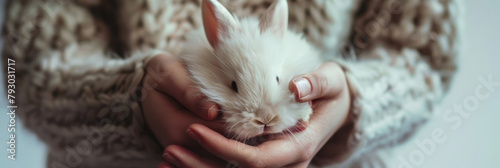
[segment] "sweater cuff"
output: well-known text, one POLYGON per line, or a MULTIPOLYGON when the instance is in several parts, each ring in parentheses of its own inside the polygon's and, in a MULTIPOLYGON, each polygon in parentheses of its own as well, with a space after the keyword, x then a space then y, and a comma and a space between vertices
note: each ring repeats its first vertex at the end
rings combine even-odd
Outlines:
POLYGON ((361 113, 361 108, 356 101, 360 98, 360 96, 356 82, 352 75, 350 69, 346 65, 346 64, 338 61, 334 61, 343 69, 346 77, 347 86, 349 90, 351 102, 347 118, 344 124, 328 141, 318 153, 314 159, 312 163, 319 166, 324 165, 328 165, 334 163, 340 163, 347 159, 359 148, 360 144, 359 132, 358 126, 359 120, 361 113))

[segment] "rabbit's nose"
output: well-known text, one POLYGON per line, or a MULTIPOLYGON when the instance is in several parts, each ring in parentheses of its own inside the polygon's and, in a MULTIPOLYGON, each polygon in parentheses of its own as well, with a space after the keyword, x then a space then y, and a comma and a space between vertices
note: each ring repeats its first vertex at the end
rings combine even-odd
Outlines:
POLYGON ((278 123, 279 119, 279 116, 277 115, 266 115, 269 117, 262 117, 256 118, 252 121, 255 123, 259 125, 265 125, 263 126, 267 127, 273 126, 278 123))

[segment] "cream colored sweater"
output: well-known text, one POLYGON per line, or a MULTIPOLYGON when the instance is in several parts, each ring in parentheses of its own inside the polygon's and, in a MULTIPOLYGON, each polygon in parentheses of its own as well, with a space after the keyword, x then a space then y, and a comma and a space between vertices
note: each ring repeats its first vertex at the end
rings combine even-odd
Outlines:
MULTIPOLYGON (((50 148, 47 167, 155 167, 161 160, 162 148, 146 127, 140 106, 141 81, 144 74, 144 65, 159 51, 175 54, 185 40, 185 35, 201 26, 199 0, 24 0, 9 0, 5 12, 6 18, 2 33, 5 43, 3 55, 16 60, 18 113, 26 127, 38 135, 50 148)), ((331 142, 347 142, 343 144, 327 144, 318 155, 337 151, 331 159, 312 161, 316 163, 333 163, 338 166, 374 167, 380 158, 372 154, 377 150, 393 146, 405 141, 420 127, 433 116, 433 109, 446 92, 456 68, 457 47, 459 34, 459 8, 456 0, 422 0, 418 1, 378 0, 289 0, 289 22, 291 29, 304 33, 305 37, 323 51, 328 59, 338 62, 345 68, 353 98, 349 124, 332 137, 331 142), (341 134, 350 138, 345 141, 339 139, 341 134)), ((220 0, 239 16, 259 16, 270 4, 272 0, 220 0)))

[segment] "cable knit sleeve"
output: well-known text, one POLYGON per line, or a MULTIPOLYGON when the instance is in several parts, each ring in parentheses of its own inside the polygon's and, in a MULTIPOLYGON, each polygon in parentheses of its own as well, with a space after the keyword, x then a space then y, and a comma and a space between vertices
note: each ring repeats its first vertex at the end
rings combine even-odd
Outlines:
POLYGON ((350 119, 352 123, 348 131, 334 136, 331 141, 345 142, 346 148, 338 148, 334 149, 345 149, 337 154, 343 155, 342 164, 357 167, 369 167, 381 162, 369 160, 378 159, 375 153, 375 149, 390 147, 402 143, 433 116, 434 107, 438 104, 449 87, 451 78, 456 69, 456 61, 459 30, 458 18, 459 14, 459 7, 456 1, 446 1, 428 0, 424 1, 368 0, 361 3, 359 10, 355 15, 353 26, 353 32, 350 38, 352 45, 344 50, 343 57, 333 58, 344 67, 353 98, 350 119), (343 137, 348 137, 348 141, 342 141, 343 137))
POLYGON ((113 160, 122 159, 124 164, 130 161, 130 166, 138 166, 155 167, 161 160, 161 147, 151 148, 150 144, 157 144, 145 127, 139 104, 142 90, 140 85, 144 72, 143 67, 156 52, 145 52, 132 55, 128 57, 121 57, 108 50, 109 30, 103 23, 95 19, 89 11, 73 1, 63 1, 13 0, 7 2, 6 18, 2 34, 5 44, 3 53, 4 59, 10 58, 16 61, 16 93, 18 109, 17 113, 22 120, 25 127, 33 132, 50 147, 48 167, 73 167, 77 166, 88 167, 103 166, 113 164, 113 160))

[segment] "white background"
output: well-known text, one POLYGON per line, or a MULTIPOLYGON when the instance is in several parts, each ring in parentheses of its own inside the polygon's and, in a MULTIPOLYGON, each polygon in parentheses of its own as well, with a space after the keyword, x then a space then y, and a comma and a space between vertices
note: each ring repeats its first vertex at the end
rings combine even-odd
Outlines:
MULTIPOLYGON (((453 123, 445 122, 440 114, 423 129, 417 133, 416 137, 396 149, 395 156, 391 167, 407 167, 402 165, 402 160, 407 160, 412 167, 433 168, 495 168, 500 167, 499 159, 500 155, 500 87, 488 99, 479 102, 479 108, 473 112, 469 118, 462 118, 462 124, 456 129, 452 129, 453 123), (410 157, 423 150, 417 146, 415 142, 423 142, 432 137, 432 131, 443 128, 446 139, 444 143, 436 143, 435 149, 421 157, 410 157)), ((459 71, 455 78, 454 83, 442 106, 438 111, 443 112, 453 109, 454 104, 463 105, 463 101, 474 94, 476 86, 480 85, 478 77, 492 75, 494 81, 500 82, 500 32, 500 8, 500 0, 469 0, 464 2, 466 11, 464 23, 466 29, 462 41, 464 42, 459 63, 459 71)), ((7 142, 9 133, 7 131, 8 119, 6 113, 6 98, 4 82, 1 82, 0 97, 0 106, 1 110, 0 119, 0 153, 0 167, 11 168, 38 168, 45 167, 46 149, 42 143, 38 141, 36 137, 28 131, 23 129, 21 125, 17 125, 17 161, 7 159, 7 142)), ((0 0, 1 4, 1 16, 3 21, 4 5, 4 0, 0 0)), ((4 74, 0 74, 1 79, 4 79, 4 74)))

